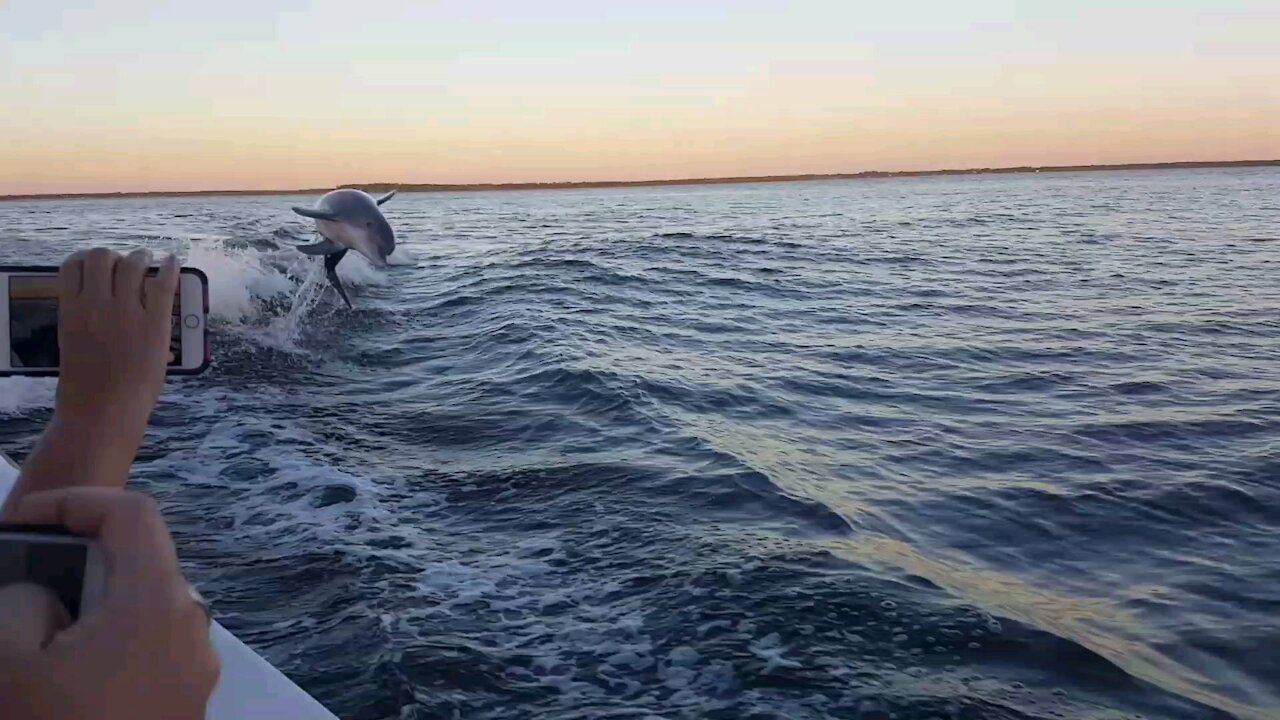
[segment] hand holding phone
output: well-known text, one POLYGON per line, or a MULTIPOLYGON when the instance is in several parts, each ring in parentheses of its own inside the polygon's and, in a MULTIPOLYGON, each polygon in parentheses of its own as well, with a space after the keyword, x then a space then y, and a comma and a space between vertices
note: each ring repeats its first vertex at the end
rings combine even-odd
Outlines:
POLYGON ((117 325, 110 341, 113 355, 124 353, 139 355, 142 347, 155 347, 141 342, 129 317, 167 298, 161 287, 176 279, 164 334, 168 340, 163 369, 168 374, 197 374, 207 369, 210 357, 207 331, 208 283, 202 271, 182 267, 175 278, 167 278, 164 268, 150 268, 151 252, 141 249, 124 257, 103 247, 74 254, 61 267, 19 266, 0 267, 0 375, 60 375, 66 359, 82 358, 86 346, 85 332, 72 337, 63 332, 65 324, 77 320, 94 331, 108 332, 112 323, 117 325), (77 304, 89 312, 72 312, 77 304))
POLYGON ((150 270, 151 253, 139 250, 125 257, 104 247, 76 253, 51 275, 49 268, 0 268, 0 281, 10 302, 0 302, 0 329, 11 349, 1 360, 15 361, 24 357, 19 351, 20 331, 34 322, 29 300, 43 308, 44 335, 56 335, 57 367, 40 372, 1 366, 11 374, 60 374, 53 419, 41 440, 25 464, 9 503, 23 493, 76 485, 123 486, 164 382, 166 370, 174 371, 173 342, 179 337, 179 355, 185 364, 193 356, 202 359, 195 372, 207 365, 207 344, 204 317, 207 296, 203 274, 181 272, 173 258, 158 270, 150 270), (54 317, 51 334, 46 318, 54 317))

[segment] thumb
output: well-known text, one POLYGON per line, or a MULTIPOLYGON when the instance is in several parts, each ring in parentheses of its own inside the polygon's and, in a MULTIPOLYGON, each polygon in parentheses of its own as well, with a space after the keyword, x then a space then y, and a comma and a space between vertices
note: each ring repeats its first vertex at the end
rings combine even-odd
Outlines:
POLYGON ((21 582, 0 587, 0 656, 10 658, 31 656, 39 652, 52 640, 55 634, 71 624, 68 613, 54 593, 45 587, 27 582, 21 582))

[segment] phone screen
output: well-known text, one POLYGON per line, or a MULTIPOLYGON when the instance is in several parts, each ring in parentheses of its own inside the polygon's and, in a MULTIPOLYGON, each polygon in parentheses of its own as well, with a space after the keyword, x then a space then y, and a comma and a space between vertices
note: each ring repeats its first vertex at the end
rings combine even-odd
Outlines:
MULTIPOLYGON (((26 275, 17 274, 9 276, 9 326, 11 367, 17 369, 57 369, 59 365, 58 326, 59 281, 56 275, 26 275)), ((168 366, 180 367, 182 359, 182 334, 179 319, 181 315, 180 298, 175 298, 171 327, 168 366)), ((144 283, 148 289, 154 281, 155 277, 146 277, 144 283)))
POLYGON ((16 582, 29 582, 49 588, 58 597, 73 619, 79 617, 88 552, 87 546, 82 542, 70 542, 57 539, 43 539, 36 534, 26 538, 19 534, 5 533, 0 536, 0 586, 16 582))

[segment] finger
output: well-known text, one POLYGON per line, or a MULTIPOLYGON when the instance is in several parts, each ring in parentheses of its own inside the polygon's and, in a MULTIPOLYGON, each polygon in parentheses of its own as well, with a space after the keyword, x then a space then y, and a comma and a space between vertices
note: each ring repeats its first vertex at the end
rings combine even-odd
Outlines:
POLYGON ((146 297, 146 309, 155 326, 164 325, 164 338, 169 338, 169 330, 179 279, 179 264, 176 256, 170 253, 162 263, 157 275, 151 282, 146 297))
POLYGON ((60 305, 64 305, 75 298, 81 293, 83 281, 84 264, 88 251, 81 250, 72 254, 64 261, 59 270, 60 292, 60 305))
POLYGON ((120 259, 118 254, 111 250, 99 247, 89 250, 84 261, 82 295, 97 301, 105 301, 111 297, 114 269, 115 265, 120 259))
POLYGON ((115 489, 95 487, 76 487, 24 495, 9 511, 5 520, 20 524, 61 524, 73 533, 96 540, 102 555, 107 577, 107 594, 115 587, 126 587, 133 590, 140 585, 146 588, 171 587, 181 579, 181 572, 169 531, 154 501, 142 494, 115 489))
POLYGON ((143 279, 152 260, 152 253, 146 249, 139 249, 132 252, 116 264, 113 286, 113 296, 118 299, 124 299, 137 302, 141 307, 143 303, 143 279))
POLYGON ((51 641, 56 633, 70 625, 70 616, 55 594, 46 587, 27 582, 21 582, 0 587, 0 654, 12 657, 30 656, 42 649, 51 641))

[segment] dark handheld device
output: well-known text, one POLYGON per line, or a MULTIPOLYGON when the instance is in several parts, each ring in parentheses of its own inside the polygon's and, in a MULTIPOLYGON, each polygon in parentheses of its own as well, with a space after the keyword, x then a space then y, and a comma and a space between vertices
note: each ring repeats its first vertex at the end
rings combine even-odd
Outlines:
POLYGON ((21 582, 30 582, 47 588, 55 594, 75 621, 87 607, 91 607, 96 601, 103 582, 101 557, 96 547, 90 540, 75 535, 58 526, 25 526, 0 523, 0 586, 21 582))

